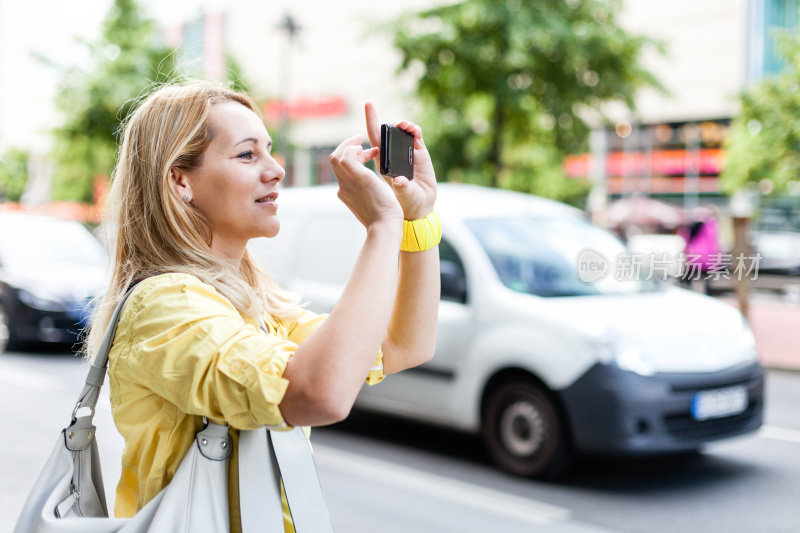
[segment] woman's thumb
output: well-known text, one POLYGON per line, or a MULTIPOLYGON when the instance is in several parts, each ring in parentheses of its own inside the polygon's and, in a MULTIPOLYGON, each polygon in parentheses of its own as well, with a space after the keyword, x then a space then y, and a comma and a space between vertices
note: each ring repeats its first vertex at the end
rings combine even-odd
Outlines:
POLYGON ((406 196, 409 192, 409 187, 410 181, 406 177, 402 176, 392 178, 392 186, 396 193, 402 196, 406 196))
POLYGON ((410 181, 404 176, 397 176, 392 179, 393 186, 399 190, 406 189, 410 181))

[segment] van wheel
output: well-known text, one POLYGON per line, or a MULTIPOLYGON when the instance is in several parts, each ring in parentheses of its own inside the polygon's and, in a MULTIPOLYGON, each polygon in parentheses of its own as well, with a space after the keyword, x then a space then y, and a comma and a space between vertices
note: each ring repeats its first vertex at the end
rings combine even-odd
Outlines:
POLYGON ((484 441, 490 457, 501 469, 516 475, 545 479, 555 479, 564 473, 568 464, 569 454, 565 428, 557 410, 549 395, 539 386, 529 381, 513 381, 502 385, 491 393, 484 407, 482 429, 484 441))

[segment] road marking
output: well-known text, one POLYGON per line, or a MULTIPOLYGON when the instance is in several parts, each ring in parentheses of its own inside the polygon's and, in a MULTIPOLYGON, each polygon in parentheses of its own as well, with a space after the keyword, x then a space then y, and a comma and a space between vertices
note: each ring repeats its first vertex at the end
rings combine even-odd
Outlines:
POLYGON ((371 479, 376 479, 418 494, 424 494, 471 508, 537 525, 546 525, 567 520, 571 514, 570 510, 497 490, 481 487, 465 482, 399 465, 385 461, 348 452, 315 443, 314 452, 319 464, 371 479))
POLYGON ((0 366, 0 381, 12 385, 31 390, 44 392, 64 390, 65 386, 64 381, 45 374, 34 372, 26 368, 3 362, 0 366))
POLYGON ((758 433, 759 438, 760 437, 794 443, 800 443, 800 430, 795 430, 771 426, 762 426, 758 433))

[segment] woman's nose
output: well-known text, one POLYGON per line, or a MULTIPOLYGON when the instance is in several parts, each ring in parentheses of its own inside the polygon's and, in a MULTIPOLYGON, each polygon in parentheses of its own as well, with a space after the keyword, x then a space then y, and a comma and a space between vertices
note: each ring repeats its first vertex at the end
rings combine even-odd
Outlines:
POLYGON ((262 181, 266 182, 276 180, 279 182, 283 180, 285 176, 285 169, 270 155, 267 159, 267 163, 262 171, 262 181))

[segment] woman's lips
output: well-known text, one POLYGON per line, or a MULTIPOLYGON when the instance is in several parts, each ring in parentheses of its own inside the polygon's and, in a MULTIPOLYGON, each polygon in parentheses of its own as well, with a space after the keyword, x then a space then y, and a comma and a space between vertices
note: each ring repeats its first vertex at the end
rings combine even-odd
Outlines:
POLYGON ((256 200, 256 203, 267 204, 276 204, 277 196, 278 198, 278 193, 271 193, 269 194, 264 196, 256 200))

